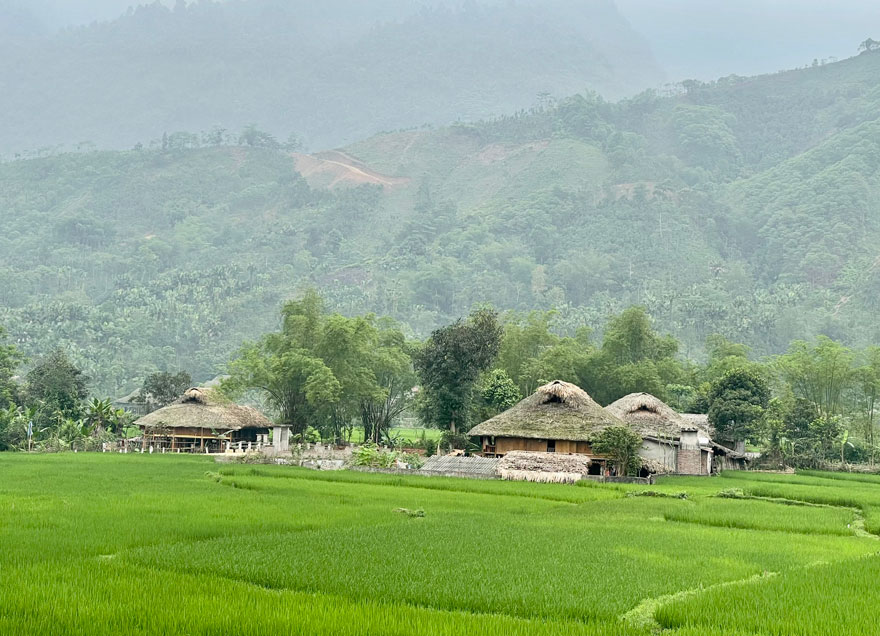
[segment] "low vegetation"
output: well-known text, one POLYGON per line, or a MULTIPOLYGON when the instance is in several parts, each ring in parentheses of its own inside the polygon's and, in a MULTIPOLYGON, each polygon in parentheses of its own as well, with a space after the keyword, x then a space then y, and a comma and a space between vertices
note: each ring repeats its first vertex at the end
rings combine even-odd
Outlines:
POLYGON ((587 484, 583 487, 351 473, 327 473, 272 466, 227 466, 218 470, 205 458, 126 455, 5 455, 0 456, 0 566, 5 574, 0 580, 0 630, 5 634, 145 633, 260 634, 280 629, 290 634, 425 633, 462 634, 613 634, 647 636, 660 624, 673 636, 740 633, 755 636, 869 633, 878 539, 858 530, 851 504, 868 507, 873 500, 870 489, 852 491, 857 482, 818 475, 727 474, 714 479, 668 478, 651 487, 587 484), (800 497, 807 503, 839 502, 834 505, 788 505, 776 500, 725 500, 713 495, 732 486, 756 495, 772 486, 776 498, 800 497), (801 490, 804 482, 821 484, 816 502, 801 490), (785 598, 785 605, 759 615, 743 608, 777 606, 785 598), (647 490, 674 496, 626 497, 647 490))

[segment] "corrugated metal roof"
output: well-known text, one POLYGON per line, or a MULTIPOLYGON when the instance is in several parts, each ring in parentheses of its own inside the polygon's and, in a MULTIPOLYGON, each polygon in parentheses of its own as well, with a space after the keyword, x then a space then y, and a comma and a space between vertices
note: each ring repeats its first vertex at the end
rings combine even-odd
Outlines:
POLYGON ((497 464, 500 460, 492 458, 476 457, 448 456, 434 456, 427 459, 424 465, 420 470, 424 472, 450 472, 485 475, 494 475, 497 464))

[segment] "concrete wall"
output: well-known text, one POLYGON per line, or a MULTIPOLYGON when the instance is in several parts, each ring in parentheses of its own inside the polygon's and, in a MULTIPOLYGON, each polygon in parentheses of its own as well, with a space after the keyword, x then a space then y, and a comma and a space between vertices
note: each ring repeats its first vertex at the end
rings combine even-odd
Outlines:
POLYGON ((642 447, 639 454, 642 458, 656 461, 662 464, 666 468, 668 472, 677 472, 677 456, 678 450, 675 446, 668 444, 664 444, 651 440, 643 440, 642 447))

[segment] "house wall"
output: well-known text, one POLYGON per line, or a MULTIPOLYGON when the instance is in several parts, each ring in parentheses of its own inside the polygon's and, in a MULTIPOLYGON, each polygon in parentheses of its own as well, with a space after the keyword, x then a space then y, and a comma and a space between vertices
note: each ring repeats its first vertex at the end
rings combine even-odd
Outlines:
POLYGON ((677 472, 676 464, 677 448, 669 444, 664 444, 651 440, 643 440, 642 446, 639 455, 644 459, 654 460, 661 463, 669 472, 677 472))
POLYGON ((539 452, 547 452, 547 440, 543 440, 519 438, 496 438, 496 453, 500 455, 516 450, 539 452))
POLYGON ((746 466, 744 459, 733 459, 726 455, 716 455, 716 462, 722 470, 745 470, 746 466))
MULTIPOLYGON (((547 452, 547 440, 519 438, 506 438, 496 437, 495 454, 502 455, 512 451, 518 451, 547 452)), ((592 450, 589 443, 560 440, 556 440, 555 445, 555 452, 566 454, 591 454, 592 450)), ((489 438, 483 437, 483 444, 484 448, 488 443, 489 438)))
POLYGON ((678 453, 677 467, 676 472, 680 474, 691 475, 697 475, 706 474, 703 453, 700 449, 680 449, 678 453))

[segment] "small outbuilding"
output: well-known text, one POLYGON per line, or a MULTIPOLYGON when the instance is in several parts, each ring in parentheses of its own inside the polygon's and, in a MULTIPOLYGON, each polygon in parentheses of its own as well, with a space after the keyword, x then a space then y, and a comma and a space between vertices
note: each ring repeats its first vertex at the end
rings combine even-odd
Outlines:
POLYGON ((625 425, 622 421, 604 409, 580 388, 573 384, 561 381, 555 381, 541 387, 533 394, 506 411, 478 425, 469 431, 468 435, 480 438, 483 457, 502 457, 513 451, 527 451, 543 453, 564 453, 590 456, 589 473, 594 474, 604 474, 606 459, 594 455, 590 441, 605 428, 625 425))
POLYGON ((712 446, 715 453, 716 467, 721 470, 745 470, 750 457, 746 452, 744 441, 728 441, 719 439, 715 429, 710 425, 707 414, 681 414, 685 421, 703 431, 712 439, 712 446))
POLYGON ((628 427, 642 437, 643 443, 640 455, 644 460, 648 460, 654 468, 651 472, 658 472, 694 475, 707 475, 713 472, 714 449, 712 442, 706 431, 689 422, 677 412, 655 396, 647 393, 633 393, 617 400, 606 408, 611 413, 625 422, 628 427))
POLYGON ((228 451, 261 450, 271 448, 280 452, 289 450, 289 427, 276 425, 254 408, 235 404, 214 388, 190 388, 180 399, 139 419, 136 423, 142 430, 144 443, 158 450, 163 449, 178 452, 220 453, 228 451))

